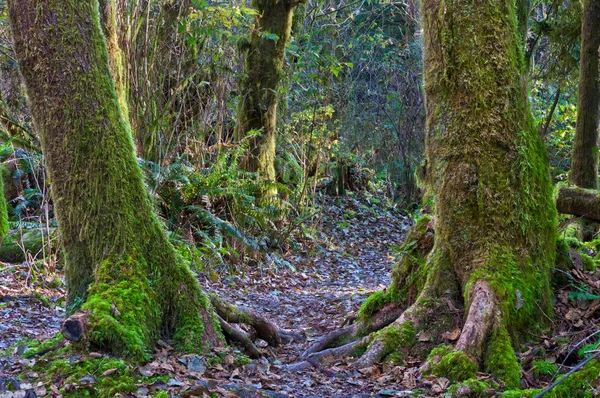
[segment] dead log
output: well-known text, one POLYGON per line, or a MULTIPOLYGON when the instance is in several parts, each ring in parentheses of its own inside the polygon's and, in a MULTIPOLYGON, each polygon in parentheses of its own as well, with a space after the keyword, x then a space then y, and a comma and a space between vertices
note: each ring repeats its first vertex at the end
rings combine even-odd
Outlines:
POLYGON ((600 221, 600 192, 595 190, 585 189, 573 186, 563 186, 559 188, 556 198, 556 207, 558 212, 586 218, 591 220, 600 221))
POLYGON ((61 325, 60 330, 64 338, 70 341, 75 342, 79 342, 84 339, 87 330, 88 318, 86 312, 82 312, 73 315, 64 320, 61 325))

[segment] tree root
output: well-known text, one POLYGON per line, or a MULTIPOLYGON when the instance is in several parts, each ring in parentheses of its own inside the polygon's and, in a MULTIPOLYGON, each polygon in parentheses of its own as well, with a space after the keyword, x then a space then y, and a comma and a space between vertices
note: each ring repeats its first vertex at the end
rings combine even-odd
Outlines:
MULTIPOLYGON (((368 324, 364 325, 355 323, 333 331, 315 340, 303 353, 299 358, 301 360, 306 360, 313 354, 315 354, 334 346, 341 341, 351 341, 355 340, 361 335, 368 334, 380 330, 395 321, 402 313, 401 307, 390 302, 374 315, 368 324)), ((319 357, 314 355, 313 361, 319 357)), ((344 350, 341 350, 336 353, 342 353, 344 350)))
MULTIPOLYGON (((228 340, 242 345, 250 358, 259 358, 263 355, 253 342, 256 337, 263 339, 273 347, 298 341, 302 341, 306 338, 299 332, 280 329, 272 322, 265 317, 252 310, 244 308, 239 308, 212 294, 210 300, 213 306, 222 331, 228 340), (250 334, 241 329, 237 324, 246 324, 252 327, 255 334, 250 334)), ((88 311, 82 311, 69 317, 62 322, 60 330, 66 340, 74 342, 79 342, 85 339, 88 328, 88 311)), ((117 317, 118 313, 113 315, 117 317)))
POLYGON ((229 340, 234 341, 241 344, 244 348, 249 357, 254 359, 262 357, 262 355, 258 349, 252 341, 248 334, 239 328, 234 326, 226 321, 224 319, 217 315, 222 331, 229 340))
POLYGON ((250 356, 256 355, 261 356, 248 334, 233 326, 232 323, 237 324, 245 324, 251 326, 256 333, 256 337, 263 339, 272 347, 277 347, 283 344, 288 344, 297 341, 302 341, 306 338, 299 332, 280 329, 271 321, 265 317, 250 309, 235 306, 211 293, 210 300, 222 324, 222 328, 225 333, 231 340, 242 344, 246 349, 250 356))
MULTIPOLYGON (((356 323, 331 332, 315 341, 299 358, 301 362, 291 365, 290 369, 304 369, 307 362, 316 367, 327 365, 344 357, 352 356, 366 348, 364 352, 351 366, 355 369, 367 368, 380 362, 388 355, 404 348, 409 349, 419 343, 415 340, 415 329, 430 332, 432 324, 442 326, 425 346, 431 347, 431 344, 444 338, 443 331, 455 323, 456 303, 456 291, 446 285, 447 290, 441 294, 439 287, 426 284, 413 304, 398 316, 399 306, 393 306, 372 315, 370 323, 356 323), (392 322, 389 321, 391 315, 396 315, 392 322), (439 321, 445 316, 445 321, 439 321)), ((493 374, 501 379, 509 386, 519 385, 520 369, 506 329, 502 325, 498 299, 490 284, 483 279, 474 283, 470 290, 470 303, 466 319, 462 324, 462 329, 454 347, 446 345, 433 350, 420 371, 450 378, 454 381, 461 381, 474 377, 480 364, 485 364, 493 374)))

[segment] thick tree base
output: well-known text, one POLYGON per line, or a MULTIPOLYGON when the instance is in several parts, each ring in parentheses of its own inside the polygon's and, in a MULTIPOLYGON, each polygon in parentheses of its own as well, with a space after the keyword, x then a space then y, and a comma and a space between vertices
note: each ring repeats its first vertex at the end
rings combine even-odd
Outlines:
POLYGON ((423 357, 423 372, 445 377, 453 381, 462 381, 474 378, 478 370, 486 370, 496 377, 507 387, 516 389, 520 384, 520 369, 506 326, 506 320, 502 308, 507 305, 499 297, 493 286, 484 278, 473 279, 467 286, 468 292, 463 295, 461 285, 450 269, 446 268, 433 247, 433 221, 426 216, 412 228, 403 246, 404 257, 394 271, 392 285, 383 292, 375 293, 362 306, 355 323, 330 333, 318 339, 300 356, 298 364, 287 366, 288 370, 303 369, 309 364, 316 367, 327 365, 343 357, 359 356, 352 366, 357 369, 367 368, 384 360, 400 361, 406 356, 418 356, 430 352, 427 358, 423 357))

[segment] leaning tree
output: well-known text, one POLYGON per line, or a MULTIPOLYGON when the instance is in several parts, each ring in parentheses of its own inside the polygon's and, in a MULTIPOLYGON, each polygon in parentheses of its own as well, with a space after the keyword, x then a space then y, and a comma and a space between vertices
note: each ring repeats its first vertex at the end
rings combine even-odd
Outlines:
POLYGON ((272 324, 255 314, 241 314, 238 309, 214 298, 216 310, 188 266, 177 253, 152 208, 136 158, 130 125, 123 115, 110 69, 106 41, 100 26, 98 0, 10 0, 8 5, 16 52, 25 81, 36 130, 40 137, 52 186, 52 194, 66 260, 67 304, 70 313, 76 312, 62 324, 63 336, 75 341, 84 338, 94 346, 122 355, 144 358, 160 335, 172 338, 180 350, 199 352, 224 341, 221 331, 233 338, 243 341, 251 355, 260 354, 240 329, 232 328, 227 321, 252 323, 264 339, 274 344, 280 343, 283 337, 272 324))
POLYGON ((422 218, 410 232, 404 245, 402 260, 396 265, 388 288, 371 296, 363 305, 354 324, 324 336, 305 352, 303 358, 313 363, 337 356, 364 351, 355 364, 357 368, 367 367, 416 343, 432 347, 442 342, 455 343, 434 349, 426 364, 430 371, 457 379, 473 377, 478 368, 486 369, 500 378, 509 386, 518 386, 520 373, 514 348, 545 325, 551 313, 550 275, 555 253, 556 217, 546 153, 531 116, 524 77, 523 37, 518 23, 519 5, 513 0, 489 1, 460 0, 451 2, 424 0, 422 6, 424 57, 424 78, 427 118, 425 181, 433 194, 435 205, 434 218, 422 218))

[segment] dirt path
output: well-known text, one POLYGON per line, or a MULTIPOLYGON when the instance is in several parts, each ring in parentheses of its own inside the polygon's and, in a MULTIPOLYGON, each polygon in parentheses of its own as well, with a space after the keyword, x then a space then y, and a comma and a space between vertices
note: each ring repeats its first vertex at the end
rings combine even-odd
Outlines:
MULTIPOLYGON (((256 271, 241 277, 237 277, 212 289, 235 304, 247 306, 267 314, 283 328, 305 331, 307 342, 288 346, 274 352, 270 359, 270 373, 279 376, 268 382, 264 387, 293 397, 310 396, 328 397, 361 395, 372 396, 383 390, 399 392, 406 389, 387 374, 378 374, 376 369, 370 375, 348 370, 346 362, 336 362, 326 369, 301 372, 284 372, 276 365, 293 363, 313 339, 341 326, 346 318, 357 311, 360 305, 370 293, 385 288, 389 282, 390 268, 394 259, 393 247, 400 244, 409 226, 409 220, 397 210, 384 208, 377 200, 347 198, 326 198, 321 210, 321 216, 317 221, 320 232, 316 243, 308 244, 286 258, 298 271, 280 270, 274 272, 256 271)), ((245 377, 255 382, 266 378, 251 365, 244 373, 245 377)))
MULTIPOLYGON (((418 384, 403 367, 378 367, 362 373, 350 370, 346 361, 336 362, 325 368, 301 372, 285 372, 280 366, 294 362, 312 340, 340 326, 348 316, 356 312, 368 294, 386 287, 394 257, 393 247, 400 245, 410 221, 398 210, 386 207, 377 199, 344 197, 336 199, 325 197, 311 239, 305 238, 296 250, 283 257, 290 267, 263 267, 248 270, 245 274, 227 277, 214 283, 200 276, 200 281, 207 291, 212 291, 236 304, 250 307, 265 314, 283 328, 303 331, 308 341, 296 343, 273 350, 267 347, 262 348, 265 357, 248 365, 240 366, 226 360, 222 367, 203 369, 201 373, 191 374, 180 357, 166 348, 158 352, 153 363, 158 368, 174 369, 172 373, 157 373, 172 377, 166 384, 141 385, 133 397, 147 397, 157 390, 166 389, 176 397, 201 385, 215 382, 225 390, 239 389, 235 396, 252 397, 346 397, 405 396, 409 387, 416 388, 418 384)), ((0 303, 0 350, 13 346, 21 338, 37 339, 51 336, 57 332, 64 310, 60 305, 65 289, 44 287, 54 281, 32 281, 27 274, 36 275, 27 265, 4 265, 0 270, 0 281, 3 287, 0 303), (23 294, 28 288, 39 293, 23 294)), ((0 358, 0 396, 4 398, 2 380, 8 380, 27 366, 18 355, 0 358)), ((23 385, 37 385, 34 377, 23 385)), ((46 390, 50 397, 53 386, 45 386, 46 390)))

